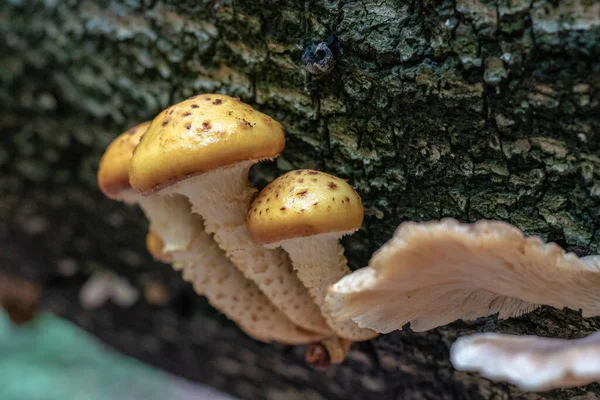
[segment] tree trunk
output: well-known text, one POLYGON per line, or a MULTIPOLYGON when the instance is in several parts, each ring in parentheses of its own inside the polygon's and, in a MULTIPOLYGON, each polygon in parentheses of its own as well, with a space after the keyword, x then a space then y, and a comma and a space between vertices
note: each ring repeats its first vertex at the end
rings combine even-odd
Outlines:
POLYGON ((578 312, 544 308, 520 318, 499 322, 493 317, 471 322, 457 322, 427 333, 397 332, 355 345, 346 362, 323 373, 310 370, 303 361, 303 348, 254 343, 192 292, 175 271, 151 261, 143 243, 147 226, 139 210, 104 198, 96 187, 95 175, 99 159, 108 143, 129 126, 151 118, 166 106, 197 93, 219 92, 237 96, 283 123, 288 141, 282 158, 253 169, 253 181, 261 187, 278 174, 294 168, 316 168, 348 179, 362 196, 367 214, 362 230, 342 241, 353 269, 363 266, 402 221, 452 217, 468 223, 482 218, 504 220, 580 255, 596 253, 600 244, 600 103, 600 3, 591 1, 472 0, 407 2, 391 0, 337 1, 64 0, 9 0, 0 2, 0 144, 0 268, 43 283, 42 307, 71 319, 120 350, 165 369, 245 398, 503 399, 563 399, 600 392, 600 385, 533 395, 471 374, 455 372, 448 361, 448 348, 457 336, 483 330, 571 338, 584 336, 600 328, 599 319, 582 319, 578 312), (142 290, 151 281, 165 284, 169 304, 161 308, 142 299, 129 309, 110 304, 92 312, 79 306, 78 291, 89 275, 98 270, 112 270, 142 290))

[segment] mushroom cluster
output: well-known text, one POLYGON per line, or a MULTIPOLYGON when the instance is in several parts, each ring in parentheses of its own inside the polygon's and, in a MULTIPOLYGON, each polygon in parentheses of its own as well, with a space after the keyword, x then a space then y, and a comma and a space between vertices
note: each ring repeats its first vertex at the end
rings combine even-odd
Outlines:
POLYGON ((253 239, 270 248, 282 247, 289 255, 294 269, 320 309, 328 324, 340 338, 356 341, 369 340, 378 334, 370 329, 359 328, 354 321, 337 321, 332 318, 330 311, 324 306, 328 287, 351 272, 344 256, 344 250, 338 241, 343 235, 350 234, 359 229, 362 224, 364 212, 360 197, 352 187, 345 181, 329 174, 312 170, 295 170, 276 179, 264 188, 254 200, 247 213, 247 226, 253 239))
POLYGON ((150 221, 150 230, 146 239, 148 250, 156 260, 172 263, 175 269, 182 270, 184 279, 192 282, 195 291, 207 297, 210 303, 233 321, 250 336, 258 340, 268 342, 275 341, 288 344, 301 344, 314 342, 324 338, 323 334, 295 324, 265 296, 253 282, 245 278, 226 256, 213 239, 205 230, 201 219, 191 213, 190 204, 184 196, 153 194, 146 197, 135 192, 130 185, 130 165, 133 154, 139 143, 140 139, 150 127, 152 123, 146 122, 130 129, 115 139, 107 148, 100 162, 98 173, 98 184, 102 192, 109 198, 132 204, 139 204, 150 221))
POLYGON ((343 361, 351 342, 372 339, 378 332, 358 327, 353 321, 339 322, 333 319, 325 303, 326 289, 350 272, 339 238, 360 228, 364 213, 360 197, 345 181, 326 173, 310 170, 294 171, 279 178, 252 200, 258 192, 248 184, 249 167, 262 160, 276 158, 286 143, 281 125, 270 117, 255 110, 238 99, 216 94, 206 94, 192 97, 161 112, 151 121, 135 126, 117 138, 108 147, 100 163, 98 174, 98 186, 107 197, 140 206, 151 223, 146 240, 148 250, 156 260, 169 263, 217 308, 234 320, 241 328, 256 339, 289 343, 311 343, 305 356, 312 366, 322 366, 343 361))
MULTIPOLYGON (((600 257, 578 257, 536 237, 525 237, 519 229, 500 221, 483 221, 465 225, 451 219, 418 223, 409 221, 400 225, 391 239, 373 255, 367 267, 351 272, 339 240, 361 228, 364 216, 361 198, 346 181, 319 170, 294 170, 280 176, 259 192, 249 184, 249 168, 259 161, 276 158, 286 145, 281 124, 236 98, 212 93, 193 97, 165 109, 152 120, 133 127, 109 144, 98 169, 98 186, 107 197, 140 206, 151 223, 145 245, 156 260, 171 264, 208 301, 257 341, 309 345, 305 358, 317 368, 342 361, 353 342, 367 340, 409 324, 413 331, 426 331, 461 319, 470 320, 495 314, 502 319, 527 313, 543 305, 581 310, 584 317, 600 315, 600 257)), ((598 353, 598 334, 576 341, 485 333, 459 339, 451 349, 451 359, 457 370, 478 371, 492 379, 506 380, 530 390, 579 385, 600 379, 600 369, 590 357, 598 353)))
MULTIPOLYGON (((293 271, 288 259, 282 251, 269 250, 253 242, 248 233, 244 219, 252 197, 256 191, 248 183, 248 173, 251 166, 261 160, 276 158, 283 148, 285 141, 281 125, 268 116, 255 110, 238 99, 222 95, 208 94, 193 97, 174 105, 163 111, 155 118, 135 149, 130 165, 129 181, 136 192, 147 198, 184 198, 191 204, 191 211, 202 217, 206 231, 214 235, 214 239, 234 265, 250 280, 255 283, 270 301, 294 323, 301 328, 326 335, 330 334, 330 330, 307 291, 293 271)), ((173 250, 165 240, 166 252, 173 250)), ((170 225, 177 224, 171 218, 170 225)))

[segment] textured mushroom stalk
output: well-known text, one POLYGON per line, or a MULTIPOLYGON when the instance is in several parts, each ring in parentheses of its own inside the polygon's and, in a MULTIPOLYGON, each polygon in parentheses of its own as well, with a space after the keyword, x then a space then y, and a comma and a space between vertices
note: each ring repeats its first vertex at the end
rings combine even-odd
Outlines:
POLYGON ((356 341, 369 340, 378 334, 370 329, 360 329, 354 321, 335 321, 325 303, 328 287, 351 272, 344 256, 344 250, 338 241, 343 235, 352 233, 361 226, 364 215, 361 199, 351 186, 340 178, 322 172, 311 170, 299 170, 286 173, 269 184, 254 200, 247 213, 246 221, 250 234, 255 241, 270 248, 281 247, 289 254, 293 267, 299 278, 309 291, 313 299, 320 309, 328 324, 339 337, 356 341))
POLYGON ((321 307, 324 303, 327 292, 328 285, 336 282, 351 271, 347 265, 347 261, 344 255, 344 250, 339 242, 339 238, 343 235, 331 234, 322 234, 311 237, 299 239, 289 239, 285 241, 279 242, 282 248, 289 254, 294 266, 294 268, 301 281, 306 285, 317 304, 321 307), (328 268, 323 268, 324 264, 328 268))
POLYGON ((353 341, 345 339, 338 337, 328 338, 321 341, 327 350, 330 356, 331 363, 336 364, 343 362, 346 356, 349 351, 353 341))
POLYGON ((508 335, 496 333, 483 333, 460 338, 452 345, 450 358, 454 368, 463 371, 476 371, 486 378, 498 381, 506 381, 528 391, 545 391, 558 388, 581 386, 600 381, 600 331, 587 337, 573 340, 525 336, 508 335))
POLYGON ((328 294, 327 301, 336 318, 342 320, 352 319, 360 325, 385 333, 398 329, 409 322, 414 331, 424 331, 461 319, 469 320, 498 313, 500 318, 509 318, 531 311, 541 304, 561 308, 581 309, 586 317, 600 315, 600 269, 593 259, 581 260, 572 253, 567 253, 554 243, 545 244, 537 237, 524 237, 521 231, 505 223, 490 221, 480 221, 471 225, 461 224, 452 219, 432 222, 402 224, 391 239, 375 253, 367 267, 352 273, 333 285, 328 294))
POLYGON ((344 250, 338 240, 343 234, 322 234, 314 236, 287 240, 279 242, 281 246, 289 255, 297 275, 308 289, 315 302, 321 309, 328 324, 339 337, 356 341, 368 340, 378 335, 372 330, 359 328, 354 321, 338 321, 332 318, 330 311, 326 307, 325 301, 328 287, 351 272, 344 256, 344 250))
POLYGON ((286 315, 276 308, 254 283, 246 278, 232 263, 205 230, 200 219, 193 217, 195 228, 193 238, 188 249, 182 252, 170 253, 174 263, 182 270, 184 280, 191 282, 196 292, 206 297, 210 304, 233 321, 247 334, 257 340, 268 342, 274 341, 287 344, 303 344, 322 339, 323 335, 296 327, 286 315))
POLYGON ((282 312, 275 308, 268 298, 232 264, 210 235, 205 232, 201 219, 197 216, 190 216, 190 224, 193 228, 193 238, 187 249, 168 253, 163 246, 162 239, 151 230, 147 236, 147 248, 156 260, 173 264, 174 269, 182 271, 184 280, 191 282, 197 294, 205 296, 210 304, 233 321, 247 334, 257 340, 265 342, 274 341, 287 344, 304 344, 322 338, 320 334, 303 330, 292 323, 282 312))
POLYGON ((177 183, 160 191, 181 194, 187 197, 192 205, 192 210, 203 217, 207 232, 214 234, 214 238, 230 259, 248 279, 252 280, 275 305, 297 325, 309 330, 325 334, 330 332, 318 308, 311 299, 303 285, 293 272, 291 265, 283 251, 267 249, 253 242, 248 233, 245 223, 245 214, 255 190, 249 187, 248 172, 252 162, 245 162, 236 165, 205 173, 177 183))
POLYGON ((132 190, 128 190, 123 192, 122 196, 125 201, 131 204, 138 204, 149 221, 149 229, 157 234, 161 239, 163 243, 165 252, 167 253, 186 249, 192 239, 193 229, 193 225, 189 223, 190 213, 190 206, 187 200, 184 196, 175 195, 171 196, 162 196, 157 194, 153 194, 146 197, 138 194, 132 190))

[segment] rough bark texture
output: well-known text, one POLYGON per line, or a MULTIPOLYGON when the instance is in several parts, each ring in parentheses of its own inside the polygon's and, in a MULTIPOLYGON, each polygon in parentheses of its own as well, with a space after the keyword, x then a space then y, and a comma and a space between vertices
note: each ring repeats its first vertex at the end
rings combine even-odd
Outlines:
POLYGON ((260 187, 285 169, 314 167, 349 179, 363 197, 367 215, 363 230, 343 241, 353 268, 361 267, 402 221, 454 217, 464 222, 484 218, 504 220, 582 255, 597 252, 600 242, 600 104, 600 3, 589 0, 571 1, 472 0, 413 2, 386 0, 343 1, 57 0, 7 0, 0 2, 0 169, 0 268, 44 283, 43 307, 70 318, 120 350, 172 371, 245 398, 516 399, 563 399, 600 392, 600 386, 536 394, 523 393, 513 387, 453 371, 448 361, 448 347, 457 335, 478 331, 497 331, 580 338, 600 328, 599 319, 582 319, 577 312, 542 309, 524 317, 500 322, 490 318, 470 323, 459 322, 425 334, 398 332, 355 346, 346 364, 321 373, 310 371, 302 361, 302 348, 258 345, 213 311, 174 272, 151 261, 144 248, 146 224, 138 210, 104 199, 96 188, 95 175, 100 155, 111 139, 131 125, 149 119, 167 105, 199 92, 221 92, 238 96, 285 124, 288 146, 277 162, 254 169, 254 180, 260 187), (92 312, 80 309, 76 293, 89 274, 98 269, 111 269, 141 288, 150 280, 164 281, 171 300, 165 308, 142 301, 127 310, 111 305, 92 312), (306 46, 328 42, 326 50, 301 57, 306 46), (336 64, 328 74, 310 74, 332 64, 336 64))

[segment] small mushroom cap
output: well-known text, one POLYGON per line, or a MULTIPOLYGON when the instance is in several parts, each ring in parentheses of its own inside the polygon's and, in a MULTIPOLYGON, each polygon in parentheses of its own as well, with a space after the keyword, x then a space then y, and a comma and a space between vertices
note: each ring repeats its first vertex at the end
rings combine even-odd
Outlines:
POLYGON ((147 121, 131 128, 113 140, 104 153, 100 162, 97 177, 98 186, 104 195, 112 199, 118 199, 121 192, 131 188, 129 181, 129 171, 131 158, 134 150, 143 135, 149 127, 151 122, 147 121))
POLYGON ((207 94, 194 96, 163 111, 156 117, 136 149, 131 164, 130 182, 133 188, 140 193, 147 194, 189 177, 244 161, 258 160, 274 158, 283 150, 285 143, 284 133, 280 124, 268 116, 235 98, 216 94, 207 94))
POLYGON ((330 288, 326 300, 335 318, 340 320, 351 319, 361 327, 367 327, 383 333, 402 328, 409 321, 413 331, 424 331, 461 319, 470 320, 498 313, 500 318, 508 318, 521 315, 543 305, 564 308, 581 309, 584 317, 600 315, 600 269, 594 266, 594 259, 580 260, 575 254, 567 253, 554 243, 545 244, 539 237, 525 237, 520 230, 506 223, 495 221, 480 221, 473 224, 462 224, 450 219, 439 221, 402 224, 391 239, 374 254, 368 266, 345 276, 330 288))
POLYGON ((172 255, 169 253, 164 253, 163 250, 164 244, 162 240, 159 235, 154 232, 155 231, 150 230, 146 237, 146 245, 148 250, 151 255, 156 261, 160 261, 164 263, 172 263, 172 255))
POLYGON ((463 371, 478 371, 484 377, 497 381, 507 381, 525 390, 534 391, 543 391, 558 388, 581 386, 600 380, 600 331, 581 339, 561 339, 532 336, 520 336, 495 333, 483 333, 459 338, 452 346, 450 358, 454 368, 463 371))
POLYGON ((248 229, 253 239, 258 243, 265 244, 278 242, 283 240, 326 233, 350 233, 358 229, 362 224, 364 216, 364 211, 360 197, 352 187, 344 180, 326 173, 312 170, 295 170, 287 173, 276 179, 263 189, 255 199, 249 209, 246 220, 248 229))

